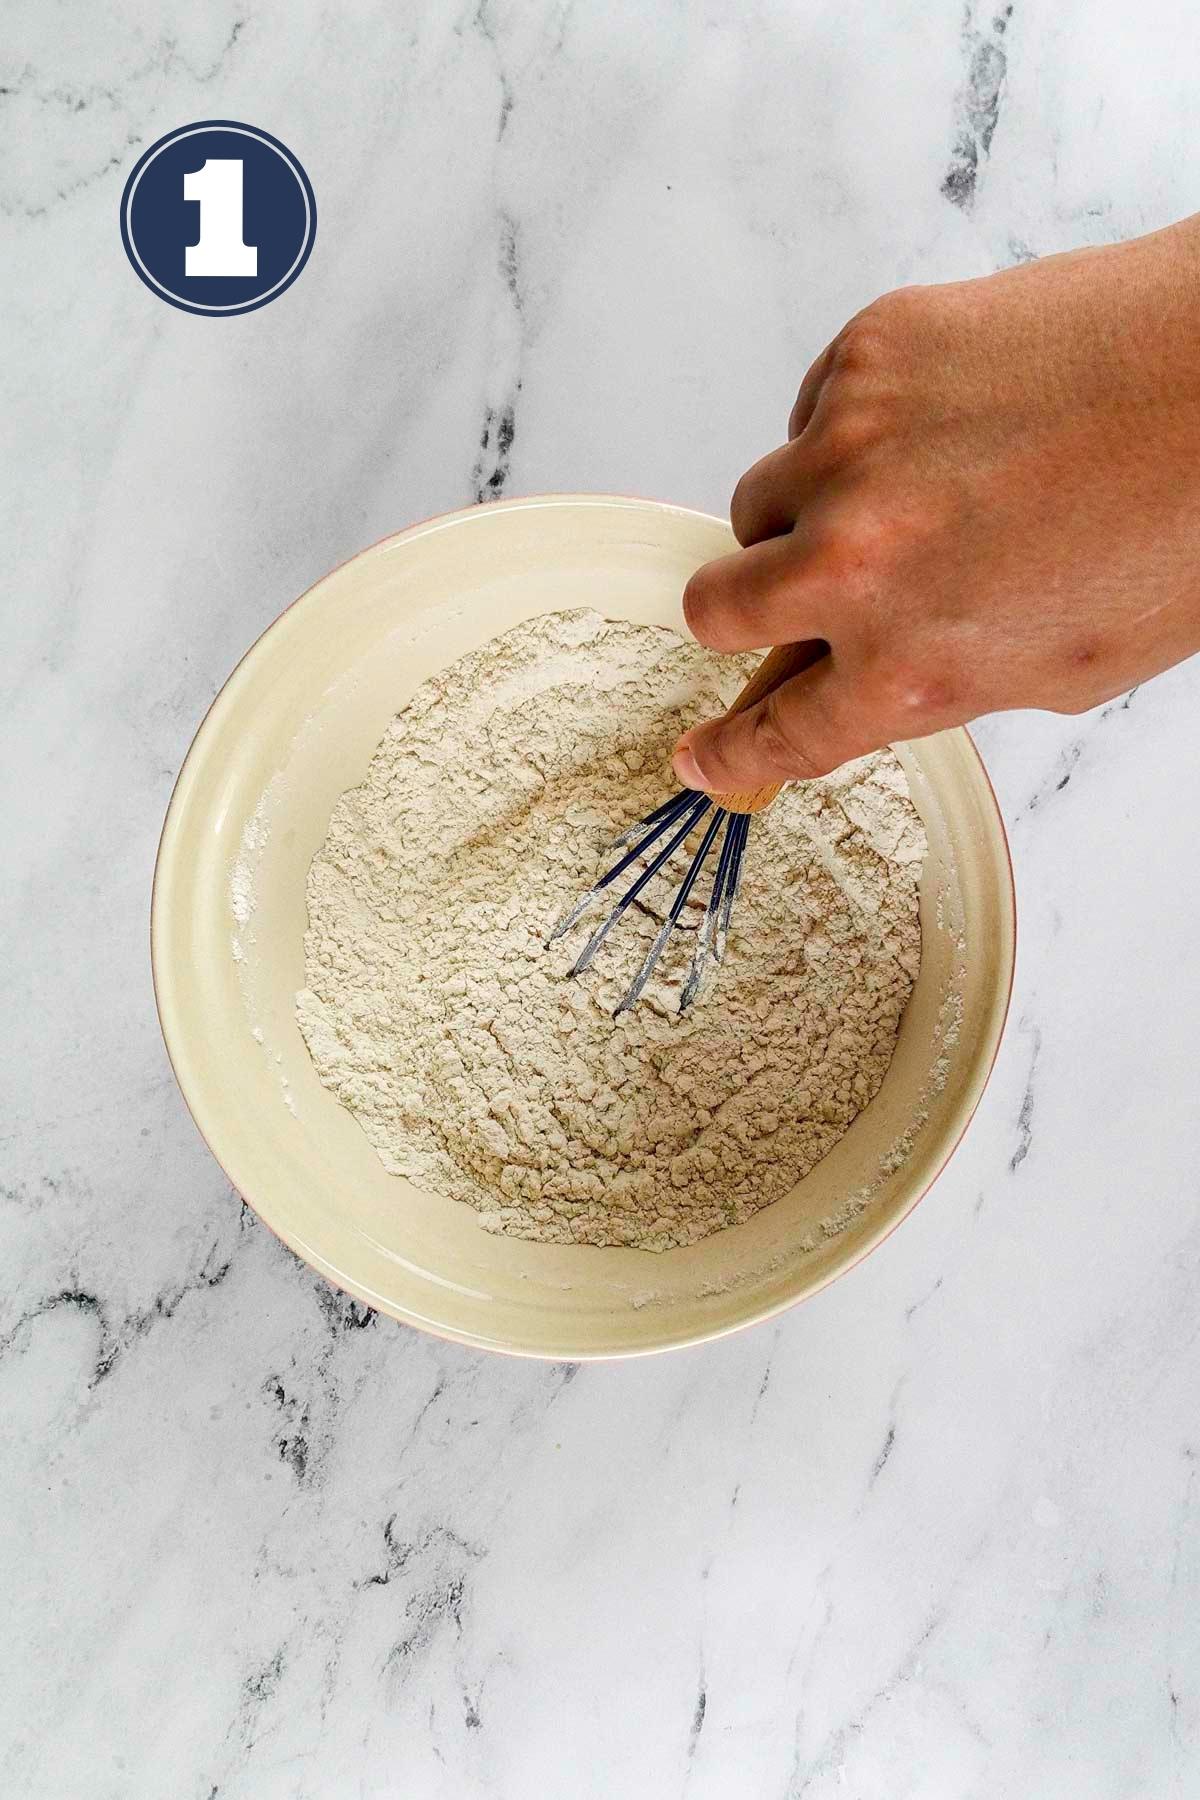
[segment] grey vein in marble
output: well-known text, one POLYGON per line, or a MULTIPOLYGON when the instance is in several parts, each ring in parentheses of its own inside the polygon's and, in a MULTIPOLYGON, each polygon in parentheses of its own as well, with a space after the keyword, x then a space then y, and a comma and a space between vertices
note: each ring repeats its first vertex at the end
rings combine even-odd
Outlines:
POLYGON ((1014 6, 1011 2, 1000 6, 968 0, 963 19, 962 40, 967 66, 966 80, 955 102, 958 120, 949 164, 941 185, 942 195, 958 208, 969 211, 973 205, 981 168, 989 155, 998 120, 1007 67, 1006 37, 1013 18, 1014 6))
POLYGON ((1021 1099, 1016 1128, 1017 1144, 1009 1160, 1010 1173, 1015 1173, 1028 1155, 1033 1143, 1033 1123, 1035 1107, 1035 1082, 1042 1042, 1041 1030, 1025 1019, 1021 1019, 1019 1030, 1028 1034, 1030 1041, 1029 1061, 1025 1089, 1021 1099))

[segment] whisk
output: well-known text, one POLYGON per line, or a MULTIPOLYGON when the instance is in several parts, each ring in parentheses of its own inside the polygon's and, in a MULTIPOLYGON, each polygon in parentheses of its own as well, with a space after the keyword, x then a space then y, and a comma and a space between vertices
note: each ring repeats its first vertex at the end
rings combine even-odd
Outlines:
MULTIPOLYGON (((719 965, 724 953, 753 814, 769 806, 785 784, 776 783, 751 791, 711 795, 685 788, 612 840, 610 850, 633 846, 559 919, 546 943, 551 944, 571 930, 591 905, 655 846, 651 858, 588 939, 569 974, 574 977, 588 968, 610 931, 703 820, 707 820, 700 843, 680 883, 666 917, 634 979, 612 1014, 616 1018, 636 1005, 680 918, 717 839, 724 833, 694 951, 680 997, 680 1014, 695 1000, 710 959, 719 965)), ((771 649, 745 685, 729 711, 745 711, 818 660, 827 651, 824 643, 810 641, 771 649)))

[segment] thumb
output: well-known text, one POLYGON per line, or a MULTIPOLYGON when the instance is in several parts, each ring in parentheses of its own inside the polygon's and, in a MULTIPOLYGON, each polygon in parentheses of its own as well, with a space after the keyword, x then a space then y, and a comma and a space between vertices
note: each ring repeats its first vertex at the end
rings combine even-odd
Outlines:
POLYGON ((684 786, 714 793, 746 792, 766 785, 827 774, 845 762, 883 746, 889 737, 832 657, 826 656, 809 670, 791 679, 754 706, 689 730, 680 740, 673 755, 674 772, 684 786))

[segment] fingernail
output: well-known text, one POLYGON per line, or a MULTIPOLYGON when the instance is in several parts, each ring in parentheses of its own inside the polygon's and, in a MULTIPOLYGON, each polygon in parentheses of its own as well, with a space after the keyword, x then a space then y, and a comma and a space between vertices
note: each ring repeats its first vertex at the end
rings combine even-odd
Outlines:
POLYGON ((683 786, 692 789, 703 790, 705 782, 686 737, 681 739, 674 752, 672 760, 674 772, 683 786))

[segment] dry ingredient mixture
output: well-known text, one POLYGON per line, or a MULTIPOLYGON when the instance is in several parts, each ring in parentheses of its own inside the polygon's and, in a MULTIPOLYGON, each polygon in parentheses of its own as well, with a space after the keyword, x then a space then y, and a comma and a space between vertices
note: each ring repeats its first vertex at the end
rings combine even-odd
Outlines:
POLYGON ((570 610, 521 623, 424 683, 389 727, 361 786, 342 796, 308 877, 307 985, 297 998, 299 1024, 322 1081, 355 1116, 387 1169, 476 1209, 485 1229, 534 1240, 667 1250, 746 1219, 785 1193, 833 1147, 882 1083, 921 958, 917 886, 927 841, 899 764, 890 751, 868 756, 825 779, 789 789, 753 825, 726 958, 687 1015, 675 1012, 707 889, 707 878, 640 1004, 615 1022, 610 1014, 646 952, 685 862, 681 856, 643 892, 582 978, 564 978, 600 911, 547 951, 551 925, 603 867, 610 837, 673 791, 669 755, 679 731, 728 705, 756 660, 719 658, 667 631, 570 610))

